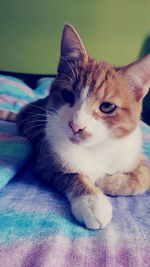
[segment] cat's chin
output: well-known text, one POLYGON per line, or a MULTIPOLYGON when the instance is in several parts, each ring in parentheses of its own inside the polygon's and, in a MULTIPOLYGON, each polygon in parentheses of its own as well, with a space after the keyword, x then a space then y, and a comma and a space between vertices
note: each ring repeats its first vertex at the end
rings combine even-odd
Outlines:
POLYGON ((71 142, 72 143, 79 146, 85 147, 89 147, 97 144, 97 142, 95 143, 96 142, 91 142, 91 140, 83 140, 79 138, 77 138, 74 136, 70 137, 69 138, 69 139, 71 142))
POLYGON ((72 143, 77 144, 79 144, 83 141, 81 140, 80 140, 74 137, 71 137, 69 138, 72 143))
POLYGON ((74 144, 78 145, 82 145, 86 143, 88 143, 83 140, 78 138, 77 138, 74 136, 71 137, 69 137, 69 140, 74 144))
POLYGON ((89 143, 86 139, 86 141, 79 138, 76 138, 74 135, 73 137, 69 137, 69 139, 71 142, 72 143, 76 145, 84 146, 88 146, 89 143))

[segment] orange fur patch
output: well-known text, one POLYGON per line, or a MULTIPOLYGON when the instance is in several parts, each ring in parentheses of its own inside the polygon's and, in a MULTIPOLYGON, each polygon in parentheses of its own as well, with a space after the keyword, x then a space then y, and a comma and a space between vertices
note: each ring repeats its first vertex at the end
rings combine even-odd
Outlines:
POLYGON ((127 173, 119 173, 112 175, 105 176, 103 179, 99 181, 98 186, 104 193, 109 195, 116 196, 125 196, 141 194, 148 190, 150 186, 150 172, 145 162, 142 160, 135 169, 134 171, 127 173))
POLYGON ((121 71, 113 67, 109 64, 104 62, 98 62, 95 60, 88 57, 88 59, 79 62, 73 65, 73 70, 76 74, 77 78, 75 81, 71 75, 70 81, 68 76, 62 74, 61 78, 57 77, 53 84, 52 89, 52 94, 54 97, 55 103, 59 103, 58 106, 63 105, 61 98, 60 93, 62 89, 66 88, 75 92, 79 92, 88 86, 89 90, 87 104, 87 111, 91 114, 98 120, 104 121, 111 130, 114 136, 120 138, 125 136, 131 133, 135 128, 139 120, 142 107, 142 101, 137 101, 133 91, 129 87, 126 80, 121 71), (99 110, 99 107, 102 102, 110 102, 116 105, 117 107, 116 111, 111 114, 107 114, 103 113, 99 110), (57 87, 57 90, 54 88, 57 87))

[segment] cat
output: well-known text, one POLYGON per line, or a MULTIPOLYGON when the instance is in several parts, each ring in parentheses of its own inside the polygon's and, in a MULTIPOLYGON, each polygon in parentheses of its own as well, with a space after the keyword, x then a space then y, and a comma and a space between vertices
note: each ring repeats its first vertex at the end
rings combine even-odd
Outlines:
POLYGON ((26 136, 32 144, 35 152, 37 156, 36 167, 39 177, 53 187, 65 195, 70 203, 72 213, 78 222, 90 229, 98 229, 103 228, 110 223, 112 216, 112 205, 106 195, 115 196, 132 196, 143 193, 150 188, 150 173, 142 153, 142 141, 139 123, 142 106, 142 100, 148 91, 150 79, 150 55, 125 67, 120 67, 116 68, 105 62, 99 62, 89 56, 81 39, 75 29, 70 24, 66 24, 63 31, 61 45, 60 59, 58 67, 57 75, 51 86, 50 93, 45 99, 41 99, 24 107, 19 114, 17 120, 19 129, 23 136, 26 136))

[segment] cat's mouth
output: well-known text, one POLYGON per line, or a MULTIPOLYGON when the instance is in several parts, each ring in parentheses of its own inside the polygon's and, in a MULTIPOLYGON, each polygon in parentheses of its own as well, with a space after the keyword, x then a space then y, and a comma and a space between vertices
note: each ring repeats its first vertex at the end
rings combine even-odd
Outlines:
POLYGON ((68 125, 70 130, 71 130, 71 136, 69 138, 71 141, 72 142, 76 144, 83 143, 83 142, 88 140, 92 135, 91 133, 87 131, 87 127, 80 128, 77 124, 72 121, 69 121, 68 125))
POLYGON ((75 134, 72 134, 74 135, 68 138, 72 141, 70 142, 72 142, 76 144, 79 144, 89 140, 91 137, 93 135, 88 132, 84 130, 84 131, 79 132, 75 134))

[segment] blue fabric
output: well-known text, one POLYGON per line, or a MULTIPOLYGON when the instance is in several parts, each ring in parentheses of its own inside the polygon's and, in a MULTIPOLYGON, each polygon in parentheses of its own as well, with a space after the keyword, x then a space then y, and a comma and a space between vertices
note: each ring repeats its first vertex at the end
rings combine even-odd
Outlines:
POLYGON ((50 87, 53 81, 53 78, 43 78, 38 81, 36 88, 34 91, 22 81, 18 79, 8 76, 0 75, 0 119, 7 119, 9 116, 10 112, 17 114, 24 105, 36 100, 39 98, 42 98, 46 96, 49 92, 50 87), (3 114, 4 113, 3 117, 1 114, 3 114))
POLYGON ((6 185, 10 179, 12 179, 21 168, 27 160, 28 159, 31 152, 31 148, 29 144, 26 142, 25 138, 20 137, 17 130, 16 124, 10 122, 6 122, 0 121, 0 189, 6 185))
MULTIPOLYGON (((24 164, 30 156, 31 150, 30 146, 23 137, 20 137, 15 124, 10 122, 0 121, 0 189, 6 185, 16 174, 24 164)), ((5 116, 1 116, 6 119, 8 115, 9 117, 9 112, 14 112, 16 115, 20 109, 26 104, 39 98, 45 97, 48 94, 50 86, 53 80, 54 79, 48 78, 40 79, 37 84, 37 88, 34 91, 26 85, 20 80, 12 77, 0 75, 0 118, 3 111, 7 112, 5 116)))

